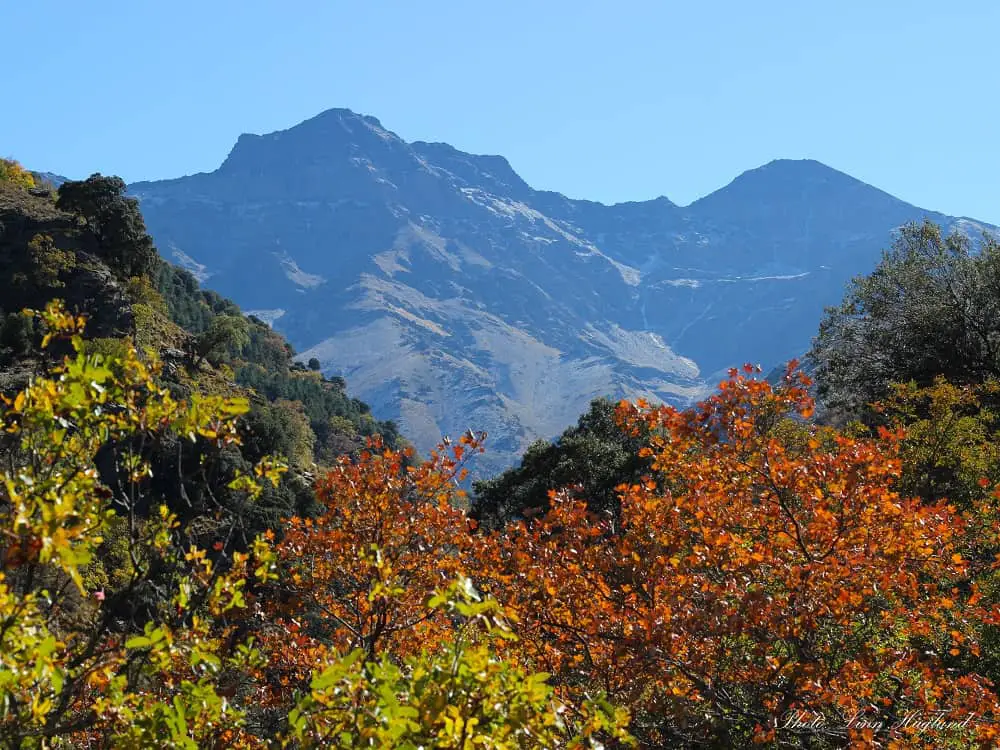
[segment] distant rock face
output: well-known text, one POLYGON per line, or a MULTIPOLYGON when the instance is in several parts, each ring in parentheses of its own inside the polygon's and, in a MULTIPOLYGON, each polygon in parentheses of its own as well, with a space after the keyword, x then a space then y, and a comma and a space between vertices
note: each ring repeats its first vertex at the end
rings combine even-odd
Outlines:
MULTIPOLYGON (((825 306, 839 302, 848 278, 872 269, 896 226, 926 216, 949 227, 958 220, 917 208, 814 161, 776 161, 740 176, 729 185, 684 209, 664 198, 609 206, 531 189, 502 157, 469 155, 442 143, 405 142, 373 118, 333 109, 286 131, 242 137, 216 172, 130 186, 162 253, 286 334, 305 359, 317 356, 328 374, 341 374, 381 418, 394 418, 420 450, 469 428, 489 431, 489 452, 479 468, 483 474, 507 466, 533 439, 553 437, 578 418, 593 398, 604 395, 684 403, 705 394, 728 368, 750 360, 770 368, 807 350, 825 306)), ((982 225, 961 219, 966 230, 978 232, 982 225)))

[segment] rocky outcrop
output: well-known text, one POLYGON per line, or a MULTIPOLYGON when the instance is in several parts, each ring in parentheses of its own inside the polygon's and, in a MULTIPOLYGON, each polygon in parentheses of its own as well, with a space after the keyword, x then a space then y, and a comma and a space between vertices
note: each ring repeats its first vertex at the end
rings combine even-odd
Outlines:
POLYGON ((131 308, 120 281, 98 256, 94 237, 80 227, 74 217, 55 209, 51 196, 0 186, 0 272, 3 278, 3 295, 0 299, 0 311, 10 312, 37 305, 38 301, 58 297, 66 303, 68 309, 89 316, 87 335, 95 338, 121 336, 131 331, 133 327, 131 308), (60 253, 57 264, 45 273, 39 273, 38 259, 33 256, 32 241, 38 237, 47 238, 45 244, 60 253))
POLYGON ((134 329, 134 325, 131 304, 120 282, 106 265, 92 255, 79 252, 76 271, 69 278, 64 289, 63 298, 69 308, 87 313, 88 317, 87 335, 96 338, 125 336, 134 329))

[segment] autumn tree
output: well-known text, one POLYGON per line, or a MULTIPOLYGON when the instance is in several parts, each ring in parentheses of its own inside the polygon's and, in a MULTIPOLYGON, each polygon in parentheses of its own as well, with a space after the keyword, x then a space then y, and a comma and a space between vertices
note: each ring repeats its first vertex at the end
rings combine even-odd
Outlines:
POLYGON ((17 160, 0 158, 0 183, 4 183, 25 189, 35 187, 35 181, 31 173, 23 168, 17 160))
POLYGON ((409 466, 408 451, 388 450, 376 436, 356 460, 346 455, 317 484, 317 495, 324 508, 317 518, 290 518, 277 550, 284 574, 277 590, 269 596, 268 608, 279 627, 267 642, 278 651, 271 670, 274 701, 285 701, 308 680, 311 664, 333 653, 360 649, 370 661, 387 654, 399 657, 416 653, 425 645, 448 636, 451 623, 439 612, 428 612, 424 605, 431 595, 462 572, 470 539, 468 521, 455 504, 463 492, 457 485, 465 475, 465 459, 482 448, 478 441, 465 437, 449 450, 439 450, 424 464, 409 466), (287 649, 290 638, 296 648, 287 649))
MULTIPOLYGON (((970 525, 950 504, 901 497, 893 488, 900 476, 900 433, 885 431, 876 439, 852 438, 818 427, 804 440, 787 429, 788 421, 809 417, 813 408, 805 379, 792 373, 781 387, 735 373, 713 397, 691 411, 622 403, 618 414, 625 428, 649 436, 642 453, 651 460, 651 473, 642 481, 621 487, 621 529, 589 511, 584 501, 556 492, 548 515, 498 534, 476 580, 517 615, 522 658, 555 676, 561 696, 579 696, 599 686, 633 714, 631 730, 645 746, 744 747, 756 743, 817 747, 889 745, 888 727, 880 733, 850 722, 851 716, 875 714, 890 723, 907 712, 942 710, 959 719, 973 715, 988 719, 955 732, 967 741, 993 743, 998 727, 989 721, 1000 706, 987 681, 972 670, 952 671, 952 664, 977 659, 979 624, 997 620, 974 578, 993 561, 975 563, 962 555, 970 525), (785 725, 793 711, 816 721, 785 725)), ((912 728, 893 738, 907 747, 938 747, 944 734, 914 736, 912 728)))
MULTIPOLYGON (((243 401, 201 396, 184 405, 155 383, 155 373, 130 346, 116 360, 84 352, 82 319, 71 317, 54 302, 39 318, 44 331, 43 347, 54 337, 68 339, 74 352, 48 377, 38 379, 0 406, 0 432, 5 463, 0 490, 0 730, 1 745, 22 748, 85 745, 97 739, 115 746, 205 747, 239 734, 243 710, 224 700, 222 683, 257 659, 252 648, 231 639, 226 617, 242 607, 245 580, 254 574, 244 553, 206 555, 204 549, 178 547, 177 518, 166 508, 145 505, 151 468, 144 446, 165 432, 225 444, 238 440, 235 419, 247 409, 243 401), (153 580, 167 587, 139 621, 120 619, 120 603, 133 600, 153 580), (100 467, 101 455, 112 457, 112 466, 100 467)), ((246 476, 235 478, 232 489, 254 496, 261 485, 246 476)), ((269 571, 267 546, 256 545, 257 573, 269 571)), ((277 466, 259 465, 258 476, 276 479, 277 466)))

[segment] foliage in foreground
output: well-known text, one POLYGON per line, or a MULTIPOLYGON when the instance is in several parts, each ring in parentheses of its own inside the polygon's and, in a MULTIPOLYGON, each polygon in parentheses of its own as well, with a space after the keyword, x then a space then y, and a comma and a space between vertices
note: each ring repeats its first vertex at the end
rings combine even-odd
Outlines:
MULTIPOLYGON (((198 549, 181 550, 175 543, 176 518, 166 507, 144 508, 150 468, 147 450, 157 439, 168 434, 209 441, 220 449, 237 439, 235 418, 246 411, 245 402, 207 396, 182 405, 154 382, 152 371, 131 348, 118 360, 83 354, 82 322, 53 304, 40 316, 47 338, 69 338, 76 354, 57 367, 53 377, 36 380, 14 398, 3 402, 2 427, 10 464, 4 471, 0 505, 3 538, 0 588, 0 738, 8 747, 46 747, 97 736, 124 746, 142 746, 153 736, 197 743, 227 723, 238 727, 239 717, 217 692, 219 678, 253 660, 253 649, 226 643, 227 627, 212 632, 211 623, 242 603, 249 554, 237 553, 211 561, 198 549), (143 623, 123 621, 123 605, 157 584, 170 590, 143 614, 143 623)), ((251 499, 261 491, 258 482, 243 476, 232 484, 251 499)), ((277 479, 278 466, 258 465, 257 476, 277 479)))
POLYGON ((400 665, 386 653, 376 660, 365 660, 366 652, 360 648, 322 670, 310 683, 311 693, 290 713, 289 722, 295 737, 321 747, 438 748, 464 748, 579 747, 590 744, 586 739, 605 733, 624 744, 634 744, 624 729, 628 714, 603 702, 586 702, 579 717, 559 708, 545 673, 529 674, 510 661, 499 658, 491 643, 497 639, 517 640, 506 621, 504 611, 494 600, 482 600, 468 579, 461 579, 427 601, 428 614, 442 611, 458 626, 443 646, 406 658, 400 665))
MULTIPOLYGON (((517 646, 496 645, 504 660, 549 674, 555 695, 572 715, 598 692, 630 712, 629 730, 644 747, 941 747, 989 747, 996 741, 998 700, 990 679, 996 674, 998 497, 988 476, 978 476, 961 505, 909 492, 929 442, 947 438, 954 449, 981 434, 968 425, 887 429, 854 436, 808 423, 813 407, 806 379, 792 371, 777 389, 751 375, 734 373, 715 396, 693 410, 620 404, 618 427, 645 444, 639 455, 651 467, 641 481, 619 486, 619 514, 596 512, 575 492, 553 492, 549 512, 485 534, 454 508, 461 504, 458 462, 480 447, 474 436, 409 470, 396 450, 373 449, 329 474, 318 492, 327 511, 315 520, 292 519, 278 552, 285 573, 280 594, 270 597, 281 632, 293 631, 296 648, 281 658, 281 685, 269 699, 287 702, 307 672, 295 655, 360 648, 375 662, 388 658, 404 662, 450 633, 450 622, 419 607, 441 579, 461 572, 504 606, 517 646), (954 725, 925 730, 912 717, 937 717, 954 725), (807 717, 800 726, 786 725, 790 716, 807 717)), ((972 449, 959 452, 959 481, 977 471, 972 449)), ((945 393, 920 396, 938 400, 943 415, 955 398, 945 393)))
MULTIPOLYGON (((600 733, 628 741, 622 727, 627 715, 597 701, 585 704, 582 723, 565 719, 545 677, 498 659, 492 641, 512 637, 499 605, 479 597, 466 581, 419 603, 428 618, 442 614, 452 627, 405 661, 375 660, 371 649, 332 648, 317 652, 306 683, 292 693, 277 726, 263 730, 256 700, 272 678, 267 657, 288 645, 287 634, 264 633, 265 648, 258 648, 251 633, 260 609, 259 590, 280 584, 270 534, 257 538, 247 552, 232 551, 228 543, 240 515, 220 519, 223 537, 209 551, 184 544, 175 516, 164 506, 151 507, 148 489, 153 470, 146 450, 164 435, 209 442, 220 449, 239 440, 236 418, 248 409, 243 400, 196 396, 188 403, 177 402, 155 381, 156 366, 147 365, 130 345, 115 357, 87 353, 80 334, 84 323, 53 304, 40 317, 46 340, 68 338, 74 352, 49 378, 38 379, 3 405, 1 424, 8 455, 0 501, 0 743, 3 747, 120 747, 124 748, 299 747, 557 747, 587 744, 600 733), (149 607, 124 619, 122 605, 149 592, 149 607)), ((252 504, 266 483, 276 483, 283 467, 264 458, 250 475, 237 476, 230 484, 252 504)), ((367 600, 399 596, 398 588, 381 589, 370 579, 367 600)), ((377 545, 370 555, 382 559, 377 545)))
MULTIPOLYGON (((360 454, 340 456, 316 483, 317 514, 279 519, 263 506, 284 468, 266 455, 273 444, 300 463, 337 447, 321 431, 355 419, 360 432, 375 422, 333 382, 309 371, 269 373, 291 356, 285 344, 258 323, 212 322, 233 313, 223 300, 189 296, 183 275, 166 274, 184 288, 172 299, 176 310, 198 322, 190 364, 245 356, 238 379, 284 400, 252 410, 243 399, 182 388, 127 339, 81 340, 82 320, 52 305, 44 312, 5 320, 4 335, 32 347, 37 336, 70 356, 0 406, 0 452, 5 462, 0 493, 0 747, 625 747, 991 747, 996 745, 1000 667, 1000 462, 995 385, 974 335, 954 352, 953 383, 926 372, 905 385, 881 384, 867 421, 842 430, 813 424, 809 382, 792 369, 775 385, 735 370, 716 395, 692 409, 598 403, 563 444, 534 452, 528 469, 486 488, 495 503, 483 526, 464 513, 464 463, 482 450, 482 437, 471 433, 417 464, 411 452, 373 438, 360 454), (184 479, 220 462, 228 466, 223 486, 184 479), (928 717, 950 725, 919 726, 928 717)), ((141 278, 127 282, 144 296, 133 310, 168 305, 141 278)), ((58 282, 62 260, 41 243, 33 249, 58 282)), ((912 299, 905 330, 928 319, 912 299)), ((958 262, 930 275, 935 281, 967 266, 958 262)), ((933 233, 909 238, 936 247, 933 233)))
MULTIPOLYGON (((88 354, 78 334, 82 323, 52 306, 40 316, 47 337, 69 338, 75 351, 51 378, 39 379, 3 406, 3 433, 14 445, 4 476, 2 574, 0 581, 0 738, 10 747, 328 747, 559 747, 594 744, 691 747, 802 744, 812 747, 985 747, 996 740, 998 700, 986 674, 996 660, 998 500, 985 476, 962 505, 896 493, 904 464, 918 465, 922 433, 900 429, 853 437, 805 422, 813 408, 803 379, 791 372, 781 387, 735 372, 716 395, 694 410, 620 404, 619 428, 644 444, 638 456, 651 467, 640 482, 620 486, 618 515, 596 514, 577 495, 554 492, 546 515, 486 533, 460 510, 464 460, 483 449, 473 434, 420 463, 377 443, 355 460, 345 457, 318 485, 324 511, 316 518, 293 518, 240 553, 228 543, 242 516, 220 508, 219 541, 206 550, 189 543, 169 509, 150 504, 148 448, 166 434, 223 446, 241 439, 236 420, 247 404, 215 396, 175 402, 131 346, 116 356, 88 354), (946 729, 890 728, 903 716, 937 714, 956 723, 946 729), (783 723, 792 714, 811 717, 809 727, 783 723), (860 715, 881 729, 849 723, 860 715), (146 608, 122 606, 145 596, 146 608)), ((251 502, 282 469, 267 459, 231 484, 251 502)), ((953 409, 957 396, 944 392, 934 398, 953 409)))
POLYGON ((996 495, 989 495, 964 514, 945 501, 926 502, 897 494, 902 433, 885 430, 875 438, 854 438, 802 422, 813 410, 805 379, 791 372, 781 388, 734 373, 717 394, 693 410, 621 404, 620 422, 633 433, 650 435, 642 454, 652 459, 652 471, 642 482, 621 487, 621 530, 617 532, 574 497, 555 494, 551 512, 538 523, 516 525, 496 540, 495 557, 484 566, 488 590, 521 618, 518 631, 531 662, 560 677, 565 696, 598 683, 634 716, 630 730, 647 746, 746 746, 756 742, 782 744, 806 737, 813 747, 885 745, 938 747, 942 737, 877 734, 849 724, 848 716, 868 716, 891 724, 898 717, 944 710, 951 718, 987 717, 987 724, 955 732, 968 743, 990 743, 996 735, 997 698, 988 679, 975 672, 983 625, 997 623, 997 606, 985 596, 995 565, 993 558, 966 559, 966 550, 997 538, 996 495), (792 729, 781 724, 794 711, 817 719, 815 727, 792 729))

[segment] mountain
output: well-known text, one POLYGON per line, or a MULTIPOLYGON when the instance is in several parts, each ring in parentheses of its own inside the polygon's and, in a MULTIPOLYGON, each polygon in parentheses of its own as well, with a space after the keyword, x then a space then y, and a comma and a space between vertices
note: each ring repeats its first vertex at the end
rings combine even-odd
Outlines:
POLYGON ((491 435, 484 472, 506 467, 532 440, 557 435, 601 395, 684 403, 705 393, 727 368, 750 360, 771 367, 807 350, 825 306, 839 302, 846 280, 873 267, 896 226, 925 217, 975 233, 988 226, 920 209, 815 161, 779 160, 743 174, 727 186, 684 208, 664 198, 609 206, 530 188, 501 156, 470 155, 443 143, 405 142, 374 118, 335 108, 287 130, 265 135, 242 135, 222 165, 214 172, 130 185, 161 252, 286 335, 306 359, 317 356, 327 374, 343 375, 381 417, 394 419, 420 450, 429 449, 441 435, 484 429, 491 435))
POLYGON ((49 172, 34 172, 33 170, 32 175, 37 183, 41 185, 48 185, 53 188, 57 188, 64 183, 68 181, 66 177, 49 172))

